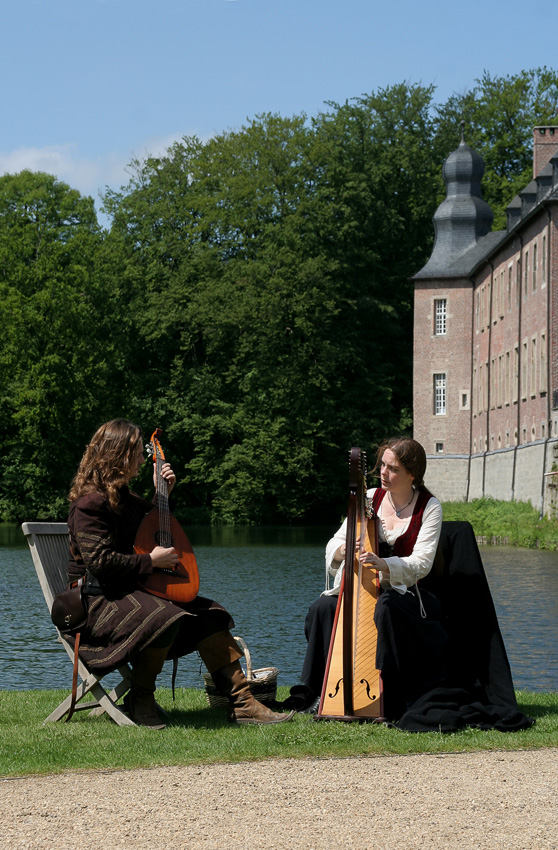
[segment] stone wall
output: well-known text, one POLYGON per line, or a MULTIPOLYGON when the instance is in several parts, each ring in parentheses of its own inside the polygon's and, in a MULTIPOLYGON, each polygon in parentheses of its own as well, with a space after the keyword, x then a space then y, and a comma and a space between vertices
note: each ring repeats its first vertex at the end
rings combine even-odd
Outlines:
POLYGON ((558 476, 545 475, 558 465, 558 439, 551 439, 513 448, 473 455, 469 461, 468 456, 451 456, 429 455, 425 485, 442 501, 462 501, 490 497, 498 500, 530 502, 537 510, 541 510, 541 499, 543 514, 558 519, 558 476))

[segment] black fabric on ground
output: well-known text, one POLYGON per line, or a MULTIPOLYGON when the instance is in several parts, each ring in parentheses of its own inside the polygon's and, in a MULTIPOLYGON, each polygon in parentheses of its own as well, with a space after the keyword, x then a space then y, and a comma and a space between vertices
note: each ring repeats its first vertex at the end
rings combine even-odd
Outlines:
POLYGON ((438 686, 445 681, 448 638, 445 628, 443 608, 435 595, 423 587, 420 592, 420 598, 415 587, 404 595, 391 588, 381 593, 376 603, 374 615, 378 638, 375 665, 381 671, 383 684, 383 714, 389 719, 400 717, 426 691, 438 686))
POLYGON ((533 722, 518 710, 508 658, 501 634, 492 597, 472 527, 469 522, 443 522, 439 548, 442 556, 441 568, 434 568, 428 576, 420 582, 420 587, 432 591, 441 602, 444 613, 444 625, 449 637, 446 681, 419 698, 395 724, 398 728, 410 731, 455 731, 466 726, 507 731, 529 728, 533 722))
POLYGON ((393 725, 400 729, 412 732, 426 732, 430 731, 455 732, 468 726, 486 730, 493 729, 504 732, 517 731, 529 728, 534 721, 522 714, 516 706, 491 704, 486 702, 486 696, 481 689, 476 693, 470 689, 448 688, 440 687, 430 691, 414 703, 412 707, 393 725))

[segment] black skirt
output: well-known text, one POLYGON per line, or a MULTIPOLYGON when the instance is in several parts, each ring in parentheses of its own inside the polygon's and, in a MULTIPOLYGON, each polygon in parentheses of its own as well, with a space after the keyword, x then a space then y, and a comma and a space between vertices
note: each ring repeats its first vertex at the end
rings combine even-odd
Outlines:
MULTIPOLYGON (((443 680, 446 668, 446 650, 448 638, 442 623, 443 611, 438 599, 425 589, 419 598, 415 587, 403 595, 391 588, 381 593, 376 604, 374 617, 378 633, 375 666, 381 671, 384 685, 384 711, 391 720, 397 718, 420 696, 443 680)), ((328 657, 338 597, 321 595, 310 607, 305 620, 305 633, 308 644, 300 680, 309 687, 315 696, 321 693, 328 657)))

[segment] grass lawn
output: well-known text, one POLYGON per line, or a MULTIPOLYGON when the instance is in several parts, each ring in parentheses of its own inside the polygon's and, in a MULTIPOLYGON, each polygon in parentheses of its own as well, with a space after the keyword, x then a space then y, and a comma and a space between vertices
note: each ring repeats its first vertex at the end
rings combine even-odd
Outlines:
MULTIPOLYGON (((537 720, 535 725, 526 731, 507 733, 469 729, 452 734, 430 733, 412 734, 368 723, 314 722, 308 715, 297 715, 293 722, 274 726, 239 727, 226 722, 221 709, 208 708, 204 691, 192 689, 178 689, 174 703, 169 689, 157 690, 158 701, 170 714, 170 724, 163 732, 133 727, 120 728, 106 717, 89 718, 87 712, 76 713, 69 723, 44 724, 43 720, 67 694, 59 691, 0 691, 0 776, 58 773, 76 770, 128 769, 142 767, 250 761, 274 758, 319 758, 497 750, 532 749, 558 746, 558 694, 517 692, 520 710, 537 720)), ((288 696, 288 688, 279 688, 278 699, 288 696)))

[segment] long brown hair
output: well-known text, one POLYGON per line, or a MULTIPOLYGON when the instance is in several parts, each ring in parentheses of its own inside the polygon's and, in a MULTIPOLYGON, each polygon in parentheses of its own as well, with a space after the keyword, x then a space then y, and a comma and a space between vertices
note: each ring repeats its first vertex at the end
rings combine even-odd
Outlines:
POLYGON ((424 488, 424 476, 427 464, 425 451, 422 445, 415 440, 410 438, 398 437, 389 440, 379 447, 377 454, 375 472, 377 471, 381 464, 382 457, 385 451, 389 449, 393 452, 406 470, 414 477, 413 486, 416 488, 424 488))
POLYGON ((102 425, 93 436, 85 451, 70 489, 69 500, 73 501, 81 496, 93 492, 99 492, 107 496, 110 505, 113 510, 119 511, 119 488, 128 482, 133 462, 142 444, 142 433, 140 428, 126 419, 114 419, 102 425))

